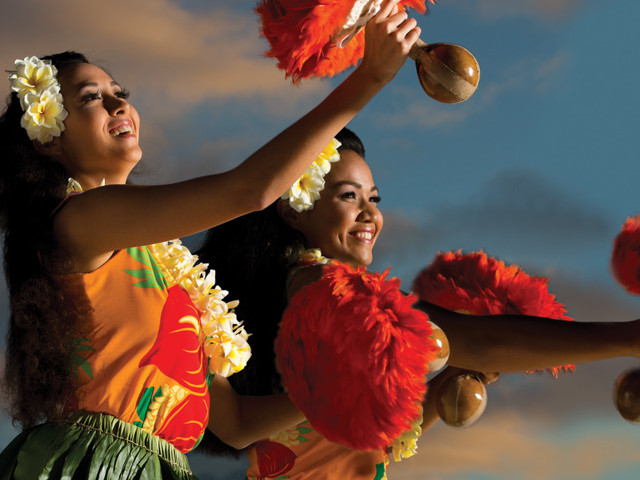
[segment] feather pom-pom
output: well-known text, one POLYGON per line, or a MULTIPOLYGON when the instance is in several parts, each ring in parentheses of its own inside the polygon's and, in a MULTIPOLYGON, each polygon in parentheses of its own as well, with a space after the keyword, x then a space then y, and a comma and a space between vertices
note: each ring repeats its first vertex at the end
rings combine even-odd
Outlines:
MULTIPOLYGON (((341 48, 335 45, 333 37, 342 28, 357 0, 261 0, 255 10, 261 18, 261 33, 268 40, 270 48, 264 55, 278 59, 277 67, 285 71, 287 77, 291 77, 296 85, 302 79, 314 76, 321 77, 332 76, 356 64, 364 53, 364 30, 357 33, 352 40, 341 48)), ((421 13, 426 11, 425 0, 402 0, 398 3, 401 8, 410 7, 421 13)))
MULTIPOLYGON (((506 265, 504 262, 488 256, 483 251, 464 254, 457 250, 456 252, 439 253, 431 264, 420 272, 413 283, 413 291, 422 300, 453 311, 475 315, 522 314, 571 321, 571 317, 567 316, 565 306, 557 301, 554 295, 548 292, 548 278, 529 275, 516 265, 506 265)), ((572 371, 576 368, 573 364, 549 369, 555 377, 561 369, 572 371)))
POLYGON ((611 271, 614 278, 631 294, 640 295, 640 215, 628 218, 623 225, 621 230, 614 240, 611 262, 611 271))
POLYGON ((325 266, 321 280, 304 287, 292 298, 282 320, 275 346, 277 363, 284 385, 293 401, 317 430, 329 440, 360 450, 383 448, 412 427, 413 420, 419 416, 426 387, 427 363, 436 357, 437 347, 432 337, 427 314, 412 308, 417 298, 404 295, 399 289, 399 279, 386 280, 387 272, 380 274, 336 262, 325 266))

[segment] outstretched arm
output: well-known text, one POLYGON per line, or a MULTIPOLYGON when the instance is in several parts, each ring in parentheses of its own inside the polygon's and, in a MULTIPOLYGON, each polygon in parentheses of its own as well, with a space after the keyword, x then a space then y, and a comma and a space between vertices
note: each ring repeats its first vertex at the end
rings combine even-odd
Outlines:
POLYGON ((286 394, 277 394, 266 396, 246 396, 237 394, 225 377, 215 376, 209 388, 212 407, 209 418, 208 428, 222 441, 235 448, 240 449, 268 436, 296 425, 305 419, 304 415, 296 408, 286 394))
POLYGON ((573 322, 521 315, 504 315, 474 316, 454 312, 420 300, 415 306, 428 314, 433 322, 443 329, 449 341, 450 349, 449 365, 473 370, 505 372, 544 369, 563 364, 587 362, 616 357, 640 356, 640 320, 625 322, 573 322))
POLYGON ((145 187, 115 186, 94 189, 72 199, 55 218, 55 234, 58 241, 71 255, 80 272, 90 270, 100 265, 111 251, 133 246, 149 244, 189 235, 222 223, 243 214, 266 207, 287 189, 329 142, 384 85, 390 81, 405 61, 411 46, 420 33, 414 20, 407 18, 405 13, 395 13, 397 0, 385 0, 379 13, 366 27, 366 44, 364 56, 359 66, 319 105, 267 143, 234 169, 219 175, 212 175, 170 185, 145 187))

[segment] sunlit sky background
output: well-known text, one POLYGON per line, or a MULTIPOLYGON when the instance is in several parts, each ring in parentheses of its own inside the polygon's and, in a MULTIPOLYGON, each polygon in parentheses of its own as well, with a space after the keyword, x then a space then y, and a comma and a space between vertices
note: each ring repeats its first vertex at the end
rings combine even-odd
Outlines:
MULTIPOLYGON (((551 279, 550 287, 578 321, 623 320, 640 317, 640 302, 613 283, 608 265, 612 241, 626 217, 640 213, 637 189, 639 177, 638 128, 640 61, 638 52, 640 3, 630 0, 599 2, 588 0, 443 0, 418 19, 424 42, 456 42, 473 51, 481 66, 480 88, 470 100, 460 105, 441 105, 422 93, 411 61, 350 125, 365 141, 369 162, 382 193, 385 228, 376 250, 375 270, 391 267, 407 289, 414 276, 439 250, 481 250, 551 279)), ((132 101, 141 112, 145 170, 135 181, 153 183, 179 180, 232 167, 323 98, 342 78, 308 81, 294 88, 262 53, 266 48, 253 10, 255 0, 136 0, 86 1, 4 0, 0 26, 0 69, 11 69, 15 58, 70 49, 82 51, 133 92, 132 101)), ((504 374, 489 390, 489 407, 478 423, 464 430, 440 425, 423 436, 420 455, 390 467, 389 479, 479 480, 492 479, 635 479, 640 465, 640 425, 625 423, 612 406, 612 386, 617 376, 640 361, 625 359, 580 365, 575 373, 555 380, 549 375, 504 374)), ((192 463, 200 478, 241 478, 242 464, 197 456, 192 463)), ((0 446, 4 446, 14 434, 5 415, 0 420, 0 446)), ((6 332, 6 312, 0 329, 6 332)))

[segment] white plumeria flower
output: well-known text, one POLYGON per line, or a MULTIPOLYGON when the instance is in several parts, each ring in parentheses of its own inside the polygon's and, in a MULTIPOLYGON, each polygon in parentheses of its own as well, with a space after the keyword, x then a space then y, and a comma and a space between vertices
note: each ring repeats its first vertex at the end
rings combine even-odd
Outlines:
POLYGON ((338 150, 342 143, 334 138, 320 154, 313 163, 320 169, 324 176, 330 171, 332 162, 336 162, 340 160, 340 156, 338 150))
POLYGON ((22 103, 23 110, 27 110, 28 104, 25 99, 27 94, 37 94, 43 91, 53 88, 59 94, 59 85, 56 78, 57 72, 56 67, 47 62, 45 62, 34 56, 30 57, 26 57, 22 60, 19 59, 15 61, 16 70, 9 78, 11 85, 11 90, 16 92, 22 103))
POLYGON ((70 177, 68 179, 66 193, 69 194, 73 192, 83 192, 83 189, 80 183, 74 179, 70 177))
POLYGON ((47 89, 38 94, 28 93, 25 97, 25 102, 29 105, 21 120, 21 126, 26 130, 28 135, 31 140, 36 140, 43 144, 50 142, 55 137, 60 136, 65 127, 63 122, 68 115, 63 106, 62 99, 62 95, 54 89, 47 89))
POLYGON ((332 162, 337 162, 340 158, 339 153, 337 150, 342 144, 334 138, 331 141, 314 161, 287 191, 281 197, 281 199, 289 199, 289 203, 292 208, 298 212, 312 209, 315 203, 320 197, 320 192, 325 186, 324 176, 330 171, 332 162))
POLYGON ((281 198, 288 199, 292 208, 298 212, 312 209, 316 200, 320 199, 320 192, 324 187, 325 184, 322 171, 313 163, 291 187, 281 198))

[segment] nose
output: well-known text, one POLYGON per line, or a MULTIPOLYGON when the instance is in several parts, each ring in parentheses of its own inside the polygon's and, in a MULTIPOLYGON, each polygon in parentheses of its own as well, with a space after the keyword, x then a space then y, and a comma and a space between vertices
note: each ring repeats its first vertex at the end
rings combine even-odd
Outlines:
POLYGON ((381 215, 378 209, 376 204, 368 200, 368 198, 363 198, 360 203, 360 212, 357 218, 358 221, 367 222, 373 222, 380 218, 381 215))
POLYGON ((127 101, 123 98, 119 97, 115 95, 104 95, 104 101, 105 107, 108 111, 110 115, 114 116, 126 113, 129 109, 129 105, 127 101))

